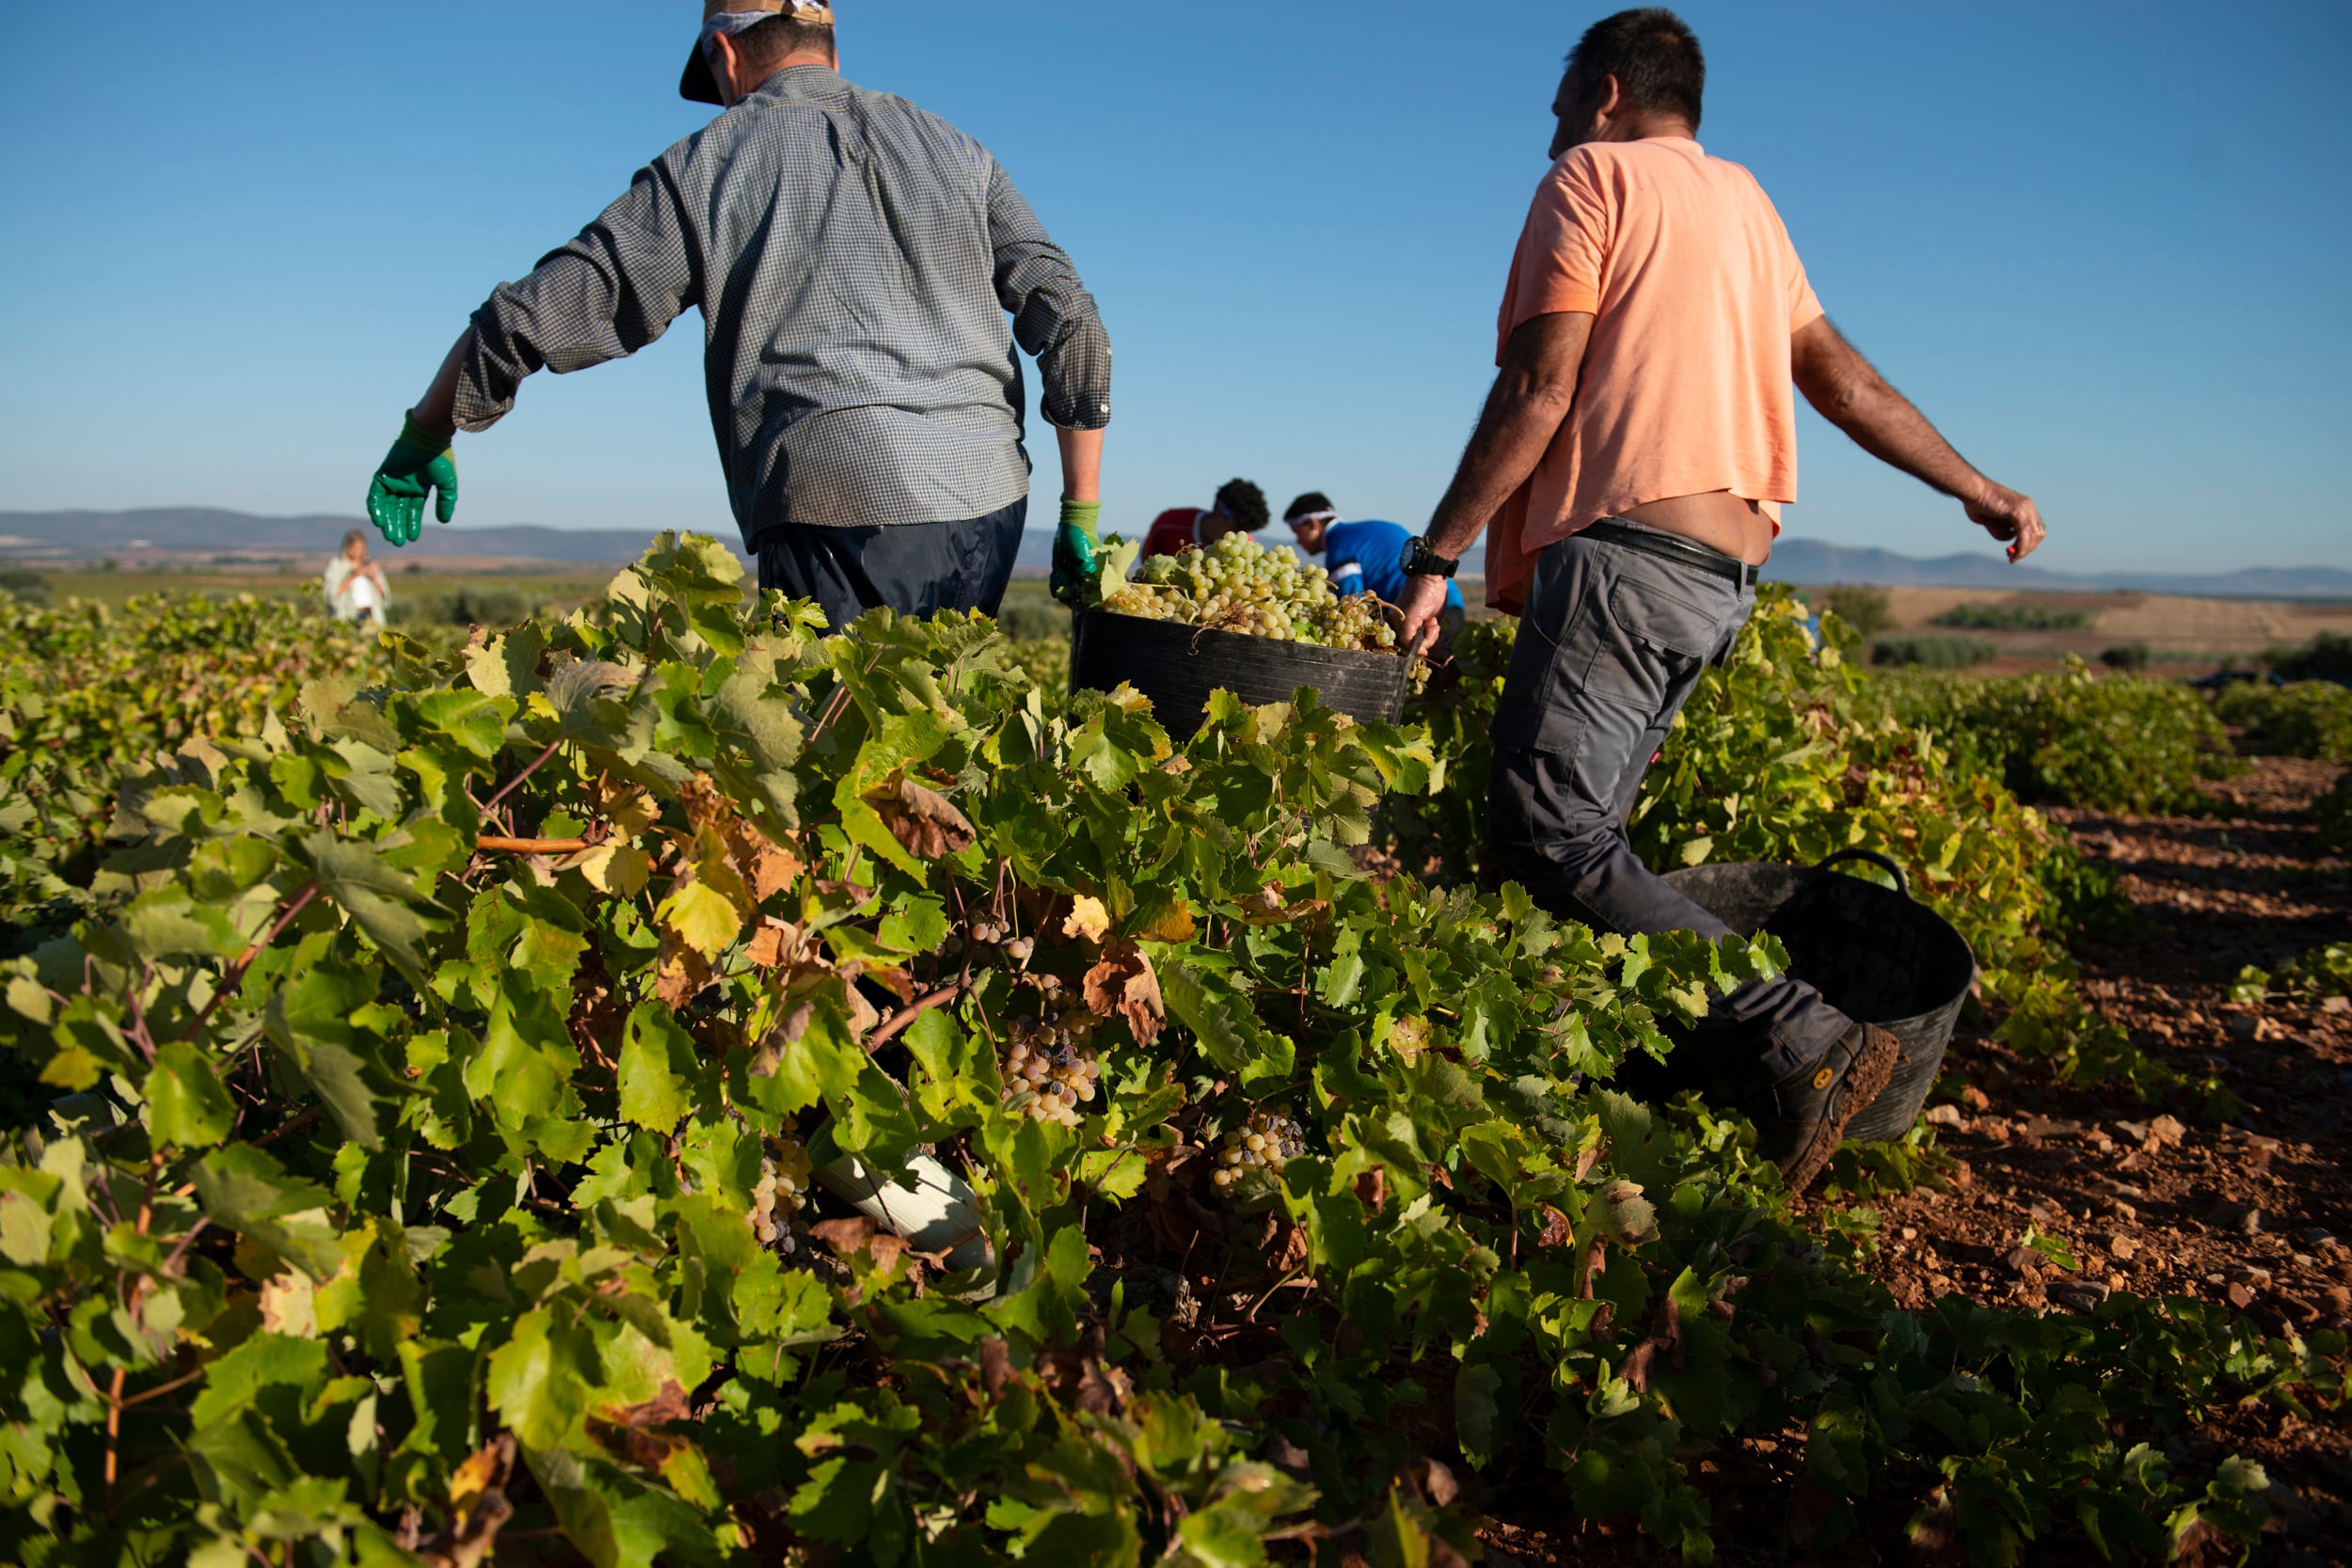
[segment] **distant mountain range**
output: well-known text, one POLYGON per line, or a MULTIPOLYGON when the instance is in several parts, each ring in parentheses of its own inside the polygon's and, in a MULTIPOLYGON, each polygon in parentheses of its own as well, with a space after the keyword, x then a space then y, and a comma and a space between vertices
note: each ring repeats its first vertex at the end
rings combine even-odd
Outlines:
POLYGON ((2290 568, 2249 567, 2227 573, 2180 574, 2136 572, 2065 573, 2010 563, 2003 556, 1963 553, 1929 559, 1913 558, 1883 549, 1837 546, 1805 539, 1786 539, 1779 544, 1762 574, 1769 579, 1809 585, 1849 583, 1888 587, 1975 588, 2063 592, 2131 591, 2198 597, 2352 599, 2352 571, 2318 566, 2290 568))
MULTIPOLYGON (((2352 600, 2352 571, 2330 567, 2249 567, 2227 573, 2061 572, 2010 564, 1996 554, 1957 554, 1922 560, 1885 550, 1788 538, 1780 544, 1763 573, 1770 579, 1810 585, 1851 583, 1883 586, 2083 592, 2125 591, 2207 597, 2352 600)), ((365 524, 351 516, 262 517, 231 511, 189 507, 112 512, 0 512, 0 561, 34 565, 105 559, 174 565, 258 563, 275 559, 325 557, 346 530, 365 524)), ((420 540, 403 552, 408 558, 518 564, 615 565, 636 559, 657 530, 570 530, 533 525, 477 528, 427 524, 420 540)), ((1051 531, 1033 530, 1024 538, 1018 567, 1042 572, 1050 562, 1051 531)), ((704 526, 732 542, 732 526, 723 520, 704 526)), ((1476 554, 1463 563, 1467 576, 1483 564, 1476 554)), ((1282 536, 1278 528, 1263 536, 1272 544, 1282 536)))
MULTIPOLYGON (((326 515, 269 518, 230 511, 190 507, 111 512, 0 512, 0 559, 32 564, 117 559, 127 562, 154 560, 180 566, 208 562, 229 564, 283 557, 326 558, 348 529, 369 527, 363 518, 326 515)), ((641 556, 655 530, 566 530, 532 525, 507 527, 443 527, 428 521, 419 540, 403 550, 403 557, 589 565, 623 564, 641 556)))

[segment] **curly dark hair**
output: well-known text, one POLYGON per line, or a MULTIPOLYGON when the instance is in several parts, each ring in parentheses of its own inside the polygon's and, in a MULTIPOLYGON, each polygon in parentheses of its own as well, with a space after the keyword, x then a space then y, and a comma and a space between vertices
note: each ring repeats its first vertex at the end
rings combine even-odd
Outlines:
POLYGON ((1243 531, 1253 533, 1265 527, 1270 519, 1269 505, 1262 489, 1254 483, 1237 478, 1228 482, 1216 492, 1215 505, 1243 531))
POLYGON ((1324 492, 1311 491, 1300 494, 1285 509, 1283 515, 1285 520, 1317 513, 1331 512, 1336 510, 1330 499, 1324 492))

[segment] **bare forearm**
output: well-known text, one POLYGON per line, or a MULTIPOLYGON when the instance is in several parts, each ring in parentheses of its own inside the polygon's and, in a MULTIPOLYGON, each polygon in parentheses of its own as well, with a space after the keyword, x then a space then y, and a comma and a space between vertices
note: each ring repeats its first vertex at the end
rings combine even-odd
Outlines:
POLYGON ((1916 406, 1896 389, 1822 319, 1799 333, 1794 366, 1798 387, 1817 411, 1872 455, 1947 495, 1973 504, 1983 497, 1990 482, 1957 451, 1916 406))
POLYGON ((1962 502, 1969 519, 2007 545, 2010 559, 2017 562, 2032 552, 2045 537, 2046 529, 2032 498, 1991 481, 1963 458, 1916 407, 1888 384, 1823 316, 1809 323, 1791 337, 1791 369, 1796 384, 1813 406, 1868 452, 1962 502))
POLYGON ((1077 430, 1057 427, 1057 432, 1063 479, 1062 495, 1065 499, 1089 502, 1099 501, 1101 459, 1104 434, 1102 429, 1077 430))
POLYGON ((409 414, 421 427, 437 435, 453 436, 455 429, 454 409, 457 385, 465 356, 472 335, 470 327, 453 345, 423 396, 409 414))
POLYGON ((1515 334, 1476 427, 1426 532, 1431 548, 1443 557, 1458 557, 1535 469, 1569 413, 1593 318, 1587 313, 1541 316, 1523 325, 1515 334))

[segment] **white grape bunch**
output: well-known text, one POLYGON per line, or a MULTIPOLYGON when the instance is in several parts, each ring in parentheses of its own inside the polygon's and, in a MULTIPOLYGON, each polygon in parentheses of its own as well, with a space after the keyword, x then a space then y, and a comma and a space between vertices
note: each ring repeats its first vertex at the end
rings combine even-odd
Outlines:
POLYGON ((782 1134, 764 1138, 761 1176, 754 1193, 755 1202, 750 1220, 759 1243, 789 1256, 798 1249, 791 1221, 805 1206, 812 1165, 804 1147, 796 1138, 782 1134))
POLYGON ((1229 1190, 1251 1170, 1272 1170, 1306 1150, 1299 1124, 1285 1116, 1263 1111, 1252 1111, 1242 1126, 1227 1132, 1216 1155, 1211 1180, 1219 1190, 1229 1190))
POLYGON ((1074 1128, 1079 1118, 1079 1107, 1092 1103, 1097 1096, 1101 1071, 1100 1056, 1089 1046, 1096 1021, 1091 1015, 1049 1010, 1035 1018, 1015 1018, 1008 1025, 1011 1037, 1002 1057, 1003 1104, 1036 1118, 1074 1128))
POLYGON ((1104 608, 1118 613, 1202 626, 1311 645, 1359 650, 1394 650, 1398 641, 1378 599, 1369 594, 1338 594, 1321 565, 1301 565, 1289 549, 1269 550, 1249 534, 1229 533, 1205 549, 1190 546, 1175 554, 1148 557, 1139 563, 1135 578, 1104 598, 1104 608))

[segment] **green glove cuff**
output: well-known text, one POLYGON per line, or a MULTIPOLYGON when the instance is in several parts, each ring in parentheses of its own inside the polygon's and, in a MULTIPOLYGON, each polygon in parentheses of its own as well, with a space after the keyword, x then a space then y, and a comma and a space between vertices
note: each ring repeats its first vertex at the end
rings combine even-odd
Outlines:
POLYGON ((453 436, 437 434, 419 425, 411 415, 404 418, 404 424, 399 438, 400 443, 429 453, 449 454, 453 451, 453 436))
POLYGON ((1079 501, 1064 498, 1060 502, 1059 524, 1063 527, 1075 527, 1081 530, 1089 540, 1097 539, 1097 528, 1102 505, 1100 501, 1079 501))

